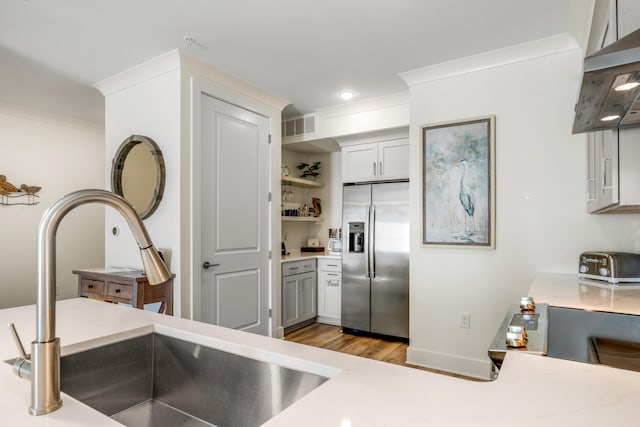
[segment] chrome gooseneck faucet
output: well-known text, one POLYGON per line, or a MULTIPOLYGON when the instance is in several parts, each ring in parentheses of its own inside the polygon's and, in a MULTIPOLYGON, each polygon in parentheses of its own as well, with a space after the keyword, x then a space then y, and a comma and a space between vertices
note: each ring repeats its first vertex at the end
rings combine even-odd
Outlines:
POLYGON ((143 263, 150 285, 162 284, 171 278, 171 273, 153 245, 144 224, 130 203, 123 198, 105 190, 80 190, 64 196, 50 207, 44 214, 40 222, 38 233, 38 283, 36 309, 37 317, 36 339, 32 344, 32 351, 30 359, 21 351, 23 357, 17 359, 14 365, 14 371, 20 376, 31 380, 31 405, 28 412, 33 415, 40 415, 52 412, 60 408, 62 404, 60 396, 60 339, 55 337, 56 277, 56 234, 60 222, 68 212, 80 205, 91 203, 99 203, 113 208, 120 212, 126 220, 140 249, 143 263))

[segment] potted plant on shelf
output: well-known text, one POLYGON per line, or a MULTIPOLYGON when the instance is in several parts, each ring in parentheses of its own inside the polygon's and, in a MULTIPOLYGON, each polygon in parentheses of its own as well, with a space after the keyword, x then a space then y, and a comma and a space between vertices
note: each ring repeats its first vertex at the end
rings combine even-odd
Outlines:
POLYGON ((319 176, 319 172, 318 172, 321 167, 321 161, 317 161, 310 164, 309 163, 301 162, 297 165, 297 169, 302 171, 300 178, 310 179, 314 179, 319 176))

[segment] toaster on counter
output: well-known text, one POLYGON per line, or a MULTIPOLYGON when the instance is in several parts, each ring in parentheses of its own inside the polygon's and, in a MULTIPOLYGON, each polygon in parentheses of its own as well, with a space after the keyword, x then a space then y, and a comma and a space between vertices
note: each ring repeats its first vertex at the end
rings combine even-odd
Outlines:
POLYGON ((640 283, 640 254, 617 252, 585 252, 580 255, 579 262, 579 272, 578 276, 581 278, 605 281, 612 284, 625 283, 640 283))

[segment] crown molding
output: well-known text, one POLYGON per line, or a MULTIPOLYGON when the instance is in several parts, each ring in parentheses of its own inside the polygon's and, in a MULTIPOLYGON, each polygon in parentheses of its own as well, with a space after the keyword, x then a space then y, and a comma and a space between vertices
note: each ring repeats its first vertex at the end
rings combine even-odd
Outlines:
POLYGON ((362 113, 405 105, 409 105, 410 101, 409 92, 407 91, 382 96, 369 98, 344 104, 335 105, 316 109, 320 117, 325 119, 362 113))
POLYGON ((100 90, 105 97, 125 89, 173 71, 180 69, 180 53, 177 48, 164 54, 123 71, 113 76, 96 83, 93 85, 96 89, 100 90))
POLYGON ((290 102, 285 99, 272 94, 262 89, 252 85, 230 74, 224 72, 212 66, 207 63, 184 52, 179 52, 182 69, 197 79, 210 83, 216 84, 234 91, 277 110, 282 111, 290 102))
POLYGON ((0 114, 17 117, 25 119, 37 121, 58 126, 62 126, 92 133, 99 135, 104 135, 104 126, 93 122, 83 120, 68 116, 42 111, 19 105, 0 102, 0 114))
POLYGON ((401 73, 399 75, 409 86, 450 77, 479 71, 560 53, 581 48, 578 42, 571 34, 565 33, 554 36, 508 47, 426 67, 401 73))

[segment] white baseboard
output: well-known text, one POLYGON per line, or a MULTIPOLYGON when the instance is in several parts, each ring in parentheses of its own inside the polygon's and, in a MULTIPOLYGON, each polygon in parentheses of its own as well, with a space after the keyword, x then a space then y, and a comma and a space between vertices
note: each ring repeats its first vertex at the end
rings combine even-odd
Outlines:
POLYGON ((284 332, 284 327, 280 326, 281 327, 277 327, 275 333, 275 338, 283 339, 285 335, 284 332))
POLYGON ((430 351, 409 346, 407 350, 407 363, 428 368, 485 380, 491 380, 491 363, 489 359, 484 360, 462 357, 455 355, 430 351))
POLYGON ((319 323, 327 324, 337 326, 341 326, 341 322, 340 319, 333 318, 329 317, 319 316, 316 318, 316 322, 319 323))

